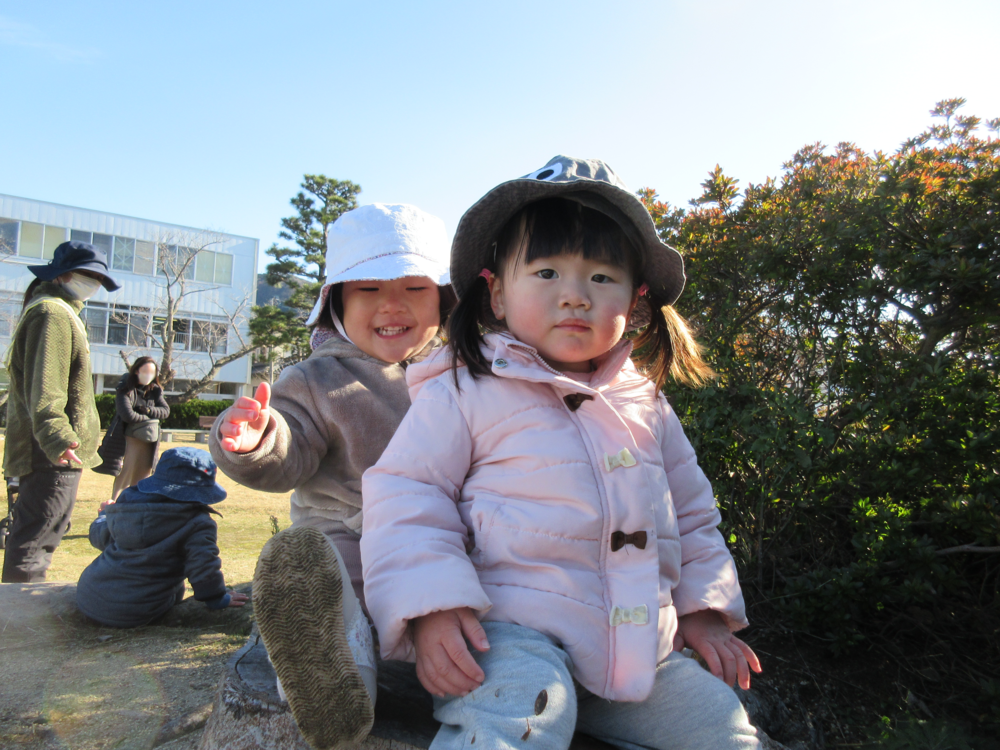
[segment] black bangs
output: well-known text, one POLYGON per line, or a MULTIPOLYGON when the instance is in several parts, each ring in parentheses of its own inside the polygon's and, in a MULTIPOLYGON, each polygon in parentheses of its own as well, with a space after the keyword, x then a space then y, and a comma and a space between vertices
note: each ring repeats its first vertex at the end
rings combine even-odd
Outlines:
POLYGON ((506 223, 497 238, 495 272, 502 275, 509 263, 519 264, 569 253, 582 253, 584 258, 628 269, 635 280, 638 272, 638 255, 622 228, 610 217, 573 200, 558 198, 550 198, 528 204, 506 223))
MULTIPOLYGON (((489 271, 502 277, 508 266, 566 254, 582 254, 585 259, 604 263, 626 269, 630 274, 634 289, 640 285, 641 265, 636 247, 616 221, 600 211, 574 200, 562 198, 549 198, 530 203, 508 220, 497 236, 489 271)), ((477 277, 459 301, 451 315, 448 325, 448 344, 454 355, 452 369, 455 382, 458 387, 458 364, 463 362, 472 378, 492 375, 492 364, 482 353, 483 331, 503 331, 506 325, 494 318, 490 304, 488 284, 482 277, 477 277)))

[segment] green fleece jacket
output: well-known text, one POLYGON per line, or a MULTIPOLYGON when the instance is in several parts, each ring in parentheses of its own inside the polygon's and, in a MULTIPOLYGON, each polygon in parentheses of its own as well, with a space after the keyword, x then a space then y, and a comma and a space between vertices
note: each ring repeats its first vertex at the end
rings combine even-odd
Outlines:
POLYGON ((32 435, 55 468, 61 454, 75 442, 80 443, 75 452, 83 467, 74 464, 72 468, 90 468, 101 462, 96 453, 100 428, 94 394, 88 343, 84 326, 79 316, 84 303, 69 297, 59 285, 47 281, 38 286, 18 324, 10 350, 8 368, 10 382, 3 470, 6 476, 24 476, 32 471, 32 435))

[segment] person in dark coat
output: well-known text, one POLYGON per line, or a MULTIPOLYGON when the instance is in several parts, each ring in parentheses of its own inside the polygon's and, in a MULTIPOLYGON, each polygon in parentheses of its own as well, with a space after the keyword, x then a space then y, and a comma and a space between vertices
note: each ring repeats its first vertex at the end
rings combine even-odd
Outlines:
POLYGON ((153 475, 126 489, 116 503, 106 503, 90 528, 89 535, 92 545, 103 552, 82 572, 77 589, 77 606, 84 615, 104 625, 115 627, 134 627, 144 625, 160 617, 183 599, 185 578, 191 583, 196 600, 202 601, 211 609, 244 606, 248 595, 226 590, 217 541, 217 526, 209 506, 226 498, 226 491, 215 482, 216 466, 207 451, 183 447, 168 450, 162 456, 153 475))
POLYGON ((135 361, 116 387, 116 415, 123 426, 125 448, 122 467, 113 484, 111 500, 116 500, 123 489, 134 485, 151 474, 155 465, 159 442, 160 421, 169 417, 170 409, 163 396, 163 391, 158 379, 158 368, 152 357, 142 356, 135 361))

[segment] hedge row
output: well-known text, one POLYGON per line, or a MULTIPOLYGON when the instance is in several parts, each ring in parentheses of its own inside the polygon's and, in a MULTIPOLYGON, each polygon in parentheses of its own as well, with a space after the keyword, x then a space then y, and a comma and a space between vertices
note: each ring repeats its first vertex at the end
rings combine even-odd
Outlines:
MULTIPOLYGON (((201 400, 195 399, 184 403, 171 405, 171 412, 169 417, 161 422, 161 427, 179 429, 199 429, 198 419, 201 416, 216 416, 234 403, 231 399, 221 400, 201 400)), ((107 429, 115 413, 114 394, 103 394, 96 397, 97 407, 103 429, 107 429)))

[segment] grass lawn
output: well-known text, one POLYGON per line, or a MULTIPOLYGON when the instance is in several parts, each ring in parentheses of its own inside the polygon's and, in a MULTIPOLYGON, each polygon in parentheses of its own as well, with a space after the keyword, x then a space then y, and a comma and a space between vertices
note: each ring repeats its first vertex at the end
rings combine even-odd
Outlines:
MULTIPOLYGON (((249 489, 234 482, 220 472, 217 480, 228 491, 228 498, 213 507, 224 515, 223 519, 214 516, 219 528, 219 543, 223 572, 228 586, 251 581, 260 550, 272 533, 272 515, 276 518, 281 529, 290 526, 288 494, 272 494, 249 489)), ((72 518, 72 527, 55 553, 53 563, 48 572, 47 581, 76 582, 81 572, 100 553, 89 544, 88 533, 89 525, 96 517, 100 503, 111 497, 112 477, 88 470, 84 470, 72 518)), ((203 444, 185 443, 161 443, 161 451, 180 445, 184 445, 207 449, 203 444)), ((4 441, 0 437, 0 456, 2 456, 4 441)), ((6 511, 4 499, 2 510, 6 511)))

